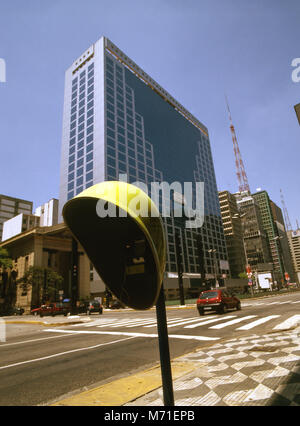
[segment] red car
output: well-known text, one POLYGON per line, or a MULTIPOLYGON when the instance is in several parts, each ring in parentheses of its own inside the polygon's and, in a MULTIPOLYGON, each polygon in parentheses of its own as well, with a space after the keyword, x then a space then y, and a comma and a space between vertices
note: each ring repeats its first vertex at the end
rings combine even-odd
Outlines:
POLYGON ((58 314, 65 314, 65 308, 62 303, 52 303, 48 305, 41 305, 41 307, 37 308, 31 310, 31 314, 36 315, 40 315, 40 317, 42 317, 46 315, 49 315, 54 316, 58 314))
POLYGON ((219 289, 215 289, 202 292, 197 300, 197 308, 200 315, 204 315, 206 311, 214 311, 218 313, 227 313, 228 309, 232 309, 241 310, 241 303, 239 299, 235 296, 230 294, 226 289, 219 289))

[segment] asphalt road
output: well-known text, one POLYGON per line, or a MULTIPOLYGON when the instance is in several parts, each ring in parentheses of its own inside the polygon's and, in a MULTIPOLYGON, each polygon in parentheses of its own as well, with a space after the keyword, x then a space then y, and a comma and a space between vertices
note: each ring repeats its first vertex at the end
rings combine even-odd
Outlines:
MULTIPOLYGON (((159 364, 159 355, 155 309, 147 311, 122 310, 118 311, 104 311, 103 315, 92 315, 90 322, 70 326, 50 327, 34 324, 6 324, 6 342, 0 342, 0 405, 32 405, 47 404, 73 392, 82 391, 143 370, 151 366, 159 364)), ((248 299, 242 303, 242 311, 230 311, 222 316, 210 312, 200 318, 195 307, 177 308, 167 309, 167 316, 171 359, 226 339, 249 335, 271 333, 276 329, 288 328, 300 321, 300 292, 267 298, 252 300, 248 299)), ((31 319, 27 316, 21 320, 31 319)))

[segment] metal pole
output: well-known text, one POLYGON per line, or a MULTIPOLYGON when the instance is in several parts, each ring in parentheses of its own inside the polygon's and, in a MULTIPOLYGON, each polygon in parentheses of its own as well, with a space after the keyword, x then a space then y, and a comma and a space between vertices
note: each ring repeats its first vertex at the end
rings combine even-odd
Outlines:
POLYGON ((183 275, 181 257, 182 253, 181 252, 180 241, 180 237, 178 233, 177 234, 176 232, 175 237, 176 256, 177 264, 178 280, 180 299, 180 304, 181 306, 185 305, 184 295, 183 282, 183 275))
POLYGON ((165 301, 164 294, 163 283, 162 283, 159 296, 157 301, 156 308, 157 324, 159 345, 160 355, 161 369, 162 381, 164 404, 166 406, 174 406, 174 399, 172 377, 170 357, 168 335, 166 315, 165 301))
POLYGON ((73 314, 76 313, 76 304, 78 296, 78 246, 77 242, 73 237, 72 240, 72 244, 71 265, 72 269, 71 276, 71 310, 73 314))
POLYGON ((214 249, 213 252, 214 262, 215 278, 215 285, 217 289, 219 287, 218 274, 217 260, 216 255, 216 249, 214 249))

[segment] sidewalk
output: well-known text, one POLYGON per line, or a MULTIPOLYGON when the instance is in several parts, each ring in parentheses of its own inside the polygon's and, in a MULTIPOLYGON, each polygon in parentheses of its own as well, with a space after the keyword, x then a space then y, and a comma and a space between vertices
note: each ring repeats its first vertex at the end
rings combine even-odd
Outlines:
POLYGON ((1 317, 6 324, 24 324, 41 325, 49 327, 50 326, 64 326, 82 323, 85 323, 91 321, 91 317, 87 316, 74 315, 66 316, 58 315, 53 317, 49 316, 42 317, 31 315, 23 315, 21 316, 13 316, 1 317))
MULTIPOLYGON (((222 341, 172 360, 172 372, 175 406, 300 406, 300 327, 287 330, 280 330, 262 335, 253 334, 249 336, 222 341)), ((72 406, 76 405, 99 406, 163 406, 163 393, 161 385, 161 372, 159 363, 154 367, 80 393, 67 396, 57 401, 53 401, 52 405, 72 406)), ((47 317, 42 320, 38 317, 32 317, 28 320, 14 317, 6 318, 7 323, 34 323, 49 326, 58 326, 90 321, 90 317, 77 315, 68 317, 47 317)), ((191 305, 181 307, 186 308, 195 307, 191 305)))
MULTIPOLYGON (((259 336, 255 335, 227 340, 195 351, 175 359, 171 363, 175 406, 300 406, 300 326, 294 329, 278 331, 259 336)), ((154 367, 83 392, 67 396, 51 403, 51 405, 74 406, 164 406, 160 365, 154 367)))
MULTIPOLYGON (((174 396, 175 406, 300 406, 300 326, 297 329, 266 334, 261 336, 254 335, 225 341, 183 356, 172 362, 172 372, 177 363, 185 363, 193 365, 193 371, 183 375, 173 381, 174 396)), ((123 405, 130 406, 163 406, 163 396, 162 387, 123 405)))

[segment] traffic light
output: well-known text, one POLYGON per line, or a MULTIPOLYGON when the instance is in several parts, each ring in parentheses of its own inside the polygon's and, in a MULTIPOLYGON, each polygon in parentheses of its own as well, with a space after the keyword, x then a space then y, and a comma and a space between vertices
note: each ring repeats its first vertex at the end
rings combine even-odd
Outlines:
POLYGON ((135 309, 148 309, 156 303, 163 278, 166 246, 162 221, 155 205, 145 192, 133 185, 119 181, 107 181, 95 185, 85 190, 65 204, 63 210, 63 215, 65 222, 86 253, 98 273, 111 292, 124 304, 135 309))

